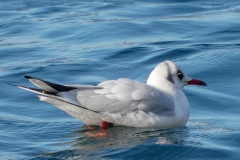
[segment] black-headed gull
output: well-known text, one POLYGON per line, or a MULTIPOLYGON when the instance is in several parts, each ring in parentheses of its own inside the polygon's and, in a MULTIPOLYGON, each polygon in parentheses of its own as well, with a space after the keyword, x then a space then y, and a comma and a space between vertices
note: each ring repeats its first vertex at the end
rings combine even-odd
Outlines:
POLYGON ((44 101, 54 105, 63 110, 72 116, 82 121, 88 125, 99 125, 103 128, 107 126, 118 125, 136 127, 152 127, 167 128, 184 127, 188 120, 190 113, 190 107, 187 99, 182 90, 183 87, 187 85, 201 85, 206 86, 205 82, 196 79, 192 79, 187 76, 178 65, 171 61, 164 61, 156 66, 149 76, 146 84, 132 80, 123 78, 116 80, 111 80, 100 83, 96 86, 88 85, 61 85, 49 82, 28 76, 24 76, 40 89, 32 88, 14 85, 20 88, 37 93, 41 101, 44 101))

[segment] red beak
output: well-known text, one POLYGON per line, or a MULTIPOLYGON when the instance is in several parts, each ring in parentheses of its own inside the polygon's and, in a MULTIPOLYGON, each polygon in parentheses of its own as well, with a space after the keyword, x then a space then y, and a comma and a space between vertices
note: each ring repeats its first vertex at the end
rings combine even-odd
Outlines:
POLYGON ((208 85, 204 82, 200 80, 194 79, 191 80, 186 83, 189 85, 199 85, 206 86, 208 85))

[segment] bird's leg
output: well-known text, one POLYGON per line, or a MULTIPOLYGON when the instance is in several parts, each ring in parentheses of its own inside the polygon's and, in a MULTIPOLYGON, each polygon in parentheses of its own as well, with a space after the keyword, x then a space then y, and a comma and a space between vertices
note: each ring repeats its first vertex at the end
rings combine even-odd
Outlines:
POLYGON ((100 138, 104 137, 108 134, 107 129, 113 127, 113 123, 108 123, 110 122, 103 121, 102 123, 101 121, 100 128, 101 128, 101 132, 95 133, 86 132, 86 134, 90 137, 100 138))
POLYGON ((105 130, 114 126, 113 123, 105 122, 107 121, 102 121, 100 125, 100 128, 103 130, 105 130))

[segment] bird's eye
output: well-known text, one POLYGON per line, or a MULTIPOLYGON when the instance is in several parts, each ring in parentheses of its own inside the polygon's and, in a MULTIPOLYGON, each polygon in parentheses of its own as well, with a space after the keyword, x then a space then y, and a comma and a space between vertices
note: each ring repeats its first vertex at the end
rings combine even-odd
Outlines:
POLYGON ((183 77, 183 73, 179 72, 178 74, 177 72, 177 76, 181 81, 183 77))

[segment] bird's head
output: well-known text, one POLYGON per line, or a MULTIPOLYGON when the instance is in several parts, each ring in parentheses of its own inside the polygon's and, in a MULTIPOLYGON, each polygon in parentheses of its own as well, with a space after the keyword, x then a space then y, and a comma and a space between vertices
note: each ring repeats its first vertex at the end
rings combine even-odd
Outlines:
POLYGON ((159 84, 159 86, 168 84, 169 85, 174 85, 176 88, 181 89, 187 85, 198 85, 207 86, 207 84, 201 80, 193 79, 187 76, 179 66, 175 63, 171 61, 164 61, 157 65, 150 75, 148 79, 147 84, 153 85, 154 87, 154 84, 157 85, 159 84))

